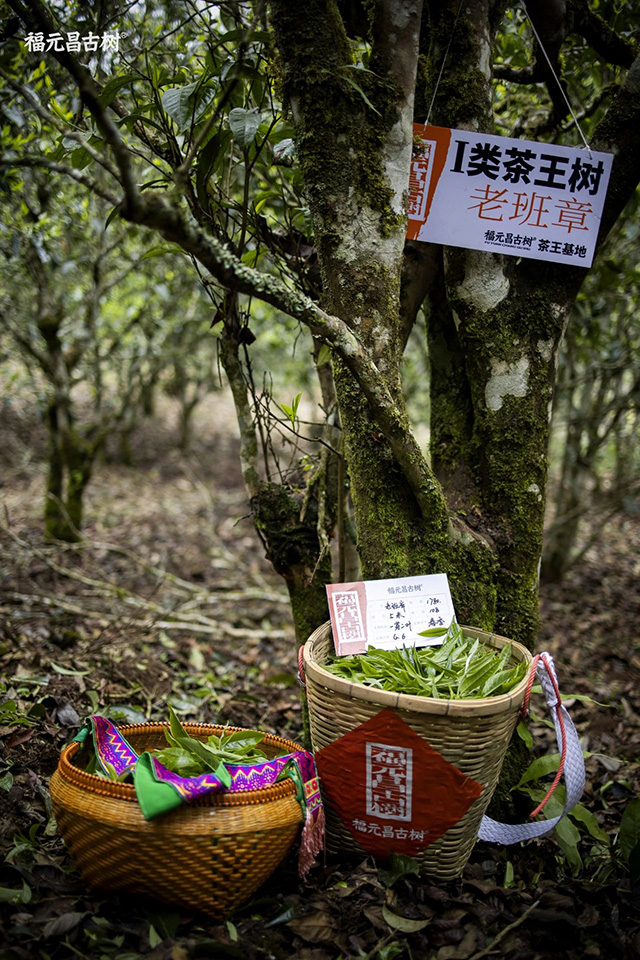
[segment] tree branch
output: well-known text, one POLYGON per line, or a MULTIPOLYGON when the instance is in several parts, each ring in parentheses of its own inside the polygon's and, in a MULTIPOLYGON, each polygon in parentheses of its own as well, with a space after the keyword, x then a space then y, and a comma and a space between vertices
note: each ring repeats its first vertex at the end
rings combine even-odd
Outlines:
POLYGON ((640 168, 637 161, 640 150, 640 53, 634 61, 602 121, 597 127, 592 144, 593 148, 614 153, 613 166, 603 213, 598 245, 600 246, 635 190, 640 179, 640 168))
POLYGON ((586 0, 573 0, 574 13, 575 17, 574 30, 582 36, 597 54, 601 56, 605 62, 629 68, 632 66, 637 51, 633 44, 619 35, 607 24, 605 20, 590 10, 586 0))
POLYGON ((244 485, 251 500, 258 492, 260 480, 257 467, 258 455, 257 433, 248 398, 247 387, 238 352, 238 342, 226 325, 221 340, 221 359, 233 396, 240 437, 240 459, 244 485))
MULTIPOLYGON (((119 169, 126 199, 121 211, 124 219, 155 229, 166 239, 176 243, 193 256, 226 288, 258 298, 306 324, 314 335, 331 346, 355 378, 372 410, 399 466, 405 476, 428 527, 447 528, 448 513, 442 491, 412 434, 407 416, 397 405, 387 382, 358 337, 350 329, 345 321, 324 311, 309 298, 288 288, 284 283, 245 265, 215 237, 205 235, 192 220, 186 218, 176 203, 169 203, 165 197, 141 195, 134 179, 130 152, 100 99, 99 89, 86 67, 65 51, 53 54, 75 80, 82 98, 112 151, 119 169)), ((47 33, 55 32, 54 25, 40 0, 8 0, 11 7, 28 25, 47 33)), ((408 100, 413 97, 407 88, 409 65, 388 66, 390 74, 408 100)), ((95 190, 97 185, 72 169, 47 161, 38 164, 69 175, 95 190)), ((410 33, 419 7, 419 0, 412 0, 410 22, 406 28, 410 33)), ((383 22, 391 15, 385 3, 383 22)), ((399 163, 401 158, 394 158, 391 163, 399 163)))
MULTIPOLYGON (((613 153, 613 164, 598 235, 596 253, 601 249, 607 237, 626 205, 631 199, 640 181, 640 168, 637 159, 640 154, 640 53, 636 58, 611 103, 604 117, 598 125, 591 142, 592 150, 613 153)), ((587 271, 582 267, 559 264, 553 264, 532 259, 524 260, 514 268, 514 273, 527 278, 526 283, 548 287, 552 284, 562 291, 562 298, 568 303, 572 302, 587 276, 587 271)))
POLYGON ((8 169, 14 167, 25 167, 29 168, 40 167, 69 177, 78 183, 86 187, 91 191, 116 206, 122 201, 92 178, 69 166, 52 161, 36 155, 26 155, 19 158, 11 159, 0 156, 0 166, 8 169))
POLYGON ((85 140, 79 132, 65 127, 52 113, 43 106, 33 92, 28 88, 17 82, 0 66, 0 74, 11 87, 30 104, 41 118, 52 125, 64 137, 75 140, 89 155, 119 182, 120 182, 117 170, 97 151, 85 140))
POLYGON ((326 313, 313 301, 304 295, 288 288, 280 281, 245 265, 216 238, 205 236, 194 224, 187 221, 178 208, 160 197, 145 199, 137 210, 135 221, 158 231, 167 239, 178 244, 193 256, 226 288, 258 298, 305 324, 315 336, 332 346, 355 378, 372 409, 400 467, 410 486, 426 522, 430 524, 445 507, 442 491, 430 470, 412 433, 406 416, 399 410, 385 379, 359 339, 340 318, 326 313))
POLYGON ((544 82, 547 78, 541 62, 534 65, 523 68, 513 68, 503 64, 495 64, 493 68, 493 78, 521 84, 528 84, 544 82))
POLYGON ((48 379, 52 379, 53 373, 47 356, 39 351, 31 342, 9 319, 9 314, 0 306, 0 317, 6 329, 10 331, 11 335, 26 354, 34 360, 48 379))
MULTIPOLYGON (((120 175, 126 199, 127 208, 136 209, 140 196, 131 161, 132 156, 115 124, 100 101, 100 91, 87 68, 65 50, 51 53, 76 81, 81 98, 93 116, 106 141, 112 149, 120 175)), ((29 28, 36 28, 46 34, 57 33, 55 25, 43 4, 36 0, 8 0, 8 4, 21 18, 29 28)))

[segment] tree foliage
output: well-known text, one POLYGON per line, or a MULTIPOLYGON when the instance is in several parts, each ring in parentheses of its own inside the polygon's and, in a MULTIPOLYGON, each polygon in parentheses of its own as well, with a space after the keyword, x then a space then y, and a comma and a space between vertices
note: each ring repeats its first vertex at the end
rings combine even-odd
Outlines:
POLYGON ((111 435, 119 433, 126 454, 126 440, 166 365, 180 371, 178 394, 181 404, 181 440, 186 441, 189 417, 201 393, 203 361, 208 388, 212 386, 211 367, 215 359, 215 344, 199 311, 206 300, 197 283, 183 283, 174 255, 148 264, 140 231, 120 224, 105 232, 106 205, 101 198, 62 181, 53 192, 44 171, 30 168, 23 173, 20 192, 7 207, 7 215, 0 223, 0 273, 3 289, 0 306, 4 340, 33 376, 49 438, 47 491, 44 511, 46 536, 73 541, 80 536, 83 524, 83 499, 96 458, 111 435), (204 360, 202 347, 205 336, 208 349, 204 360))

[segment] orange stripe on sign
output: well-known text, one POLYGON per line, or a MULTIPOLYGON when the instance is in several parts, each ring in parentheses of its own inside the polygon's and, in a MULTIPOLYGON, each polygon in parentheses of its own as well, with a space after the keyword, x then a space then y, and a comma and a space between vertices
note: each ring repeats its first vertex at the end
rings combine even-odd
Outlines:
POLYGON ((424 224, 428 218, 436 188, 445 165, 451 139, 451 129, 415 123, 413 124, 414 136, 425 142, 425 148, 423 152, 415 145, 411 168, 409 191, 409 217, 407 233, 407 239, 417 239, 424 224))

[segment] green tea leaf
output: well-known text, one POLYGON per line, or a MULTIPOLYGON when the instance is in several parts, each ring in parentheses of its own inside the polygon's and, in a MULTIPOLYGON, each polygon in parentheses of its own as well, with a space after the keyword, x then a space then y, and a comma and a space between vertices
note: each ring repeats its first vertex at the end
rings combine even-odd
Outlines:
POLYGON ((154 753, 154 755, 166 768, 182 777, 187 777, 198 776, 206 772, 207 769, 201 761, 191 753, 182 747, 168 747, 154 753))
POLYGON ((170 704, 169 709, 170 729, 172 738, 177 741, 184 739, 190 740, 191 739, 189 735, 182 725, 174 710, 170 704))
POLYGON ((229 116, 229 125, 234 138, 241 148, 247 148, 254 140, 261 122, 261 113, 259 109, 246 109, 237 107, 231 110, 229 116))
MULTIPOLYGON (((452 699, 473 698, 506 693, 522 679, 528 669, 525 661, 505 669, 512 654, 511 646, 507 645, 500 653, 476 639, 465 638, 458 624, 452 623, 446 632, 444 641, 441 646, 417 648, 411 647, 394 650, 368 649, 366 653, 348 657, 333 658, 325 667, 328 671, 352 681, 379 688, 413 695, 452 699)), ((423 636, 443 635, 438 628, 422 632, 423 636)))
POLYGON ((185 86, 170 88, 164 91, 161 100, 163 109, 176 124, 180 130, 184 130, 200 118, 215 95, 215 91, 210 87, 205 87, 199 79, 185 86))
POLYGON ((245 730, 241 730, 233 733, 227 736, 222 736, 221 741, 225 748, 231 748, 238 751, 244 750, 248 747, 252 747, 264 740, 265 734, 259 731, 245 730))
POLYGON ((629 863, 631 854, 640 841, 640 799, 634 797, 627 805, 623 814, 621 821, 618 841, 621 852, 625 862, 629 863))
POLYGON ((430 923, 430 919, 420 920, 411 920, 400 916, 390 910, 385 903, 382 908, 383 917, 387 923, 391 928, 399 930, 405 933, 414 933, 422 930, 430 923))
POLYGON ((591 836, 606 845, 610 844, 610 838, 601 828, 596 818, 592 812, 579 803, 570 811, 569 815, 575 820, 583 824, 591 836))
POLYGON ((557 771, 560 763, 560 753, 555 753, 536 758, 525 771, 515 789, 517 789, 527 783, 540 778, 557 771))
POLYGON ((180 722, 173 708, 169 705, 170 728, 165 734, 169 747, 155 753, 159 760, 171 771, 181 776, 196 776, 209 771, 215 774, 227 789, 231 784, 231 776, 227 769, 227 765, 247 765, 265 761, 266 755, 256 747, 264 738, 264 734, 258 731, 237 731, 219 736, 211 735, 206 743, 190 736, 180 722))

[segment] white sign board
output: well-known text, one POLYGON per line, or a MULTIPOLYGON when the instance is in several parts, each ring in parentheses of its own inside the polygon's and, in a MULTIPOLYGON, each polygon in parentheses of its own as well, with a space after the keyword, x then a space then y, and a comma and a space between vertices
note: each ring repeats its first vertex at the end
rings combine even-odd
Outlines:
POLYGON ((414 124, 414 134, 423 144, 414 148, 409 187, 409 239, 589 267, 592 262, 613 158, 611 154, 452 129, 414 124))
POLYGON ((442 637, 420 637, 420 632, 428 629, 448 627, 454 617, 454 609, 446 574, 433 575, 326 585, 335 647, 338 656, 364 652, 368 646, 391 650, 405 646, 423 646, 441 644, 442 637))

